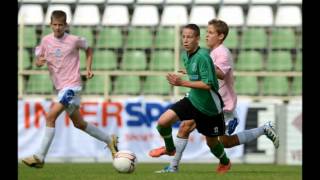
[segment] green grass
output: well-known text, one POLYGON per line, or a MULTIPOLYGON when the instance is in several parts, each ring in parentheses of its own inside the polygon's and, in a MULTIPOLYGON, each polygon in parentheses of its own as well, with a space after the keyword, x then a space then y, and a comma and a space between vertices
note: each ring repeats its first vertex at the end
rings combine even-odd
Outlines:
POLYGON ((270 180, 298 180, 302 179, 302 166, 296 166, 276 165, 268 164, 233 164, 232 168, 227 174, 221 175, 216 174, 215 169, 216 165, 210 164, 181 164, 179 173, 159 174, 154 173, 154 171, 162 169, 166 164, 140 163, 138 164, 135 171, 131 174, 120 174, 116 172, 110 163, 65 163, 61 164, 56 163, 46 164, 43 169, 33 169, 19 163, 18 168, 18 179, 21 180, 93 180, 116 180, 120 179, 131 180, 151 180, 155 179, 160 180, 182 180, 195 179, 200 180, 204 179, 208 180, 210 179, 215 180, 270 180))

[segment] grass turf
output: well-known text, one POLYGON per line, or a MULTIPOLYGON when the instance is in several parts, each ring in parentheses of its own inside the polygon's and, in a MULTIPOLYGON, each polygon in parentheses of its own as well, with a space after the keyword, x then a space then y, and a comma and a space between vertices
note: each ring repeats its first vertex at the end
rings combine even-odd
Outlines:
POLYGON ((38 169, 30 168, 23 164, 18 163, 18 180, 44 180, 42 179, 50 180, 116 180, 120 179, 137 180, 151 180, 155 179, 160 180, 169 180, 208 179, 231 180, 298 180, 302 179, 302 166, 275 165, 271 164, 233 164, 231 170, 226 174, 220 175, 216 174, 215 169, 217 165, 209 164, 181 164, 178 173, 155 174, 154 171, 162 169, 167 164, 140 163, 136 166, 136 170, 131 174, 121 174, 115 171, 111 163, 51 163, 45 164, 44 168, 38 169))

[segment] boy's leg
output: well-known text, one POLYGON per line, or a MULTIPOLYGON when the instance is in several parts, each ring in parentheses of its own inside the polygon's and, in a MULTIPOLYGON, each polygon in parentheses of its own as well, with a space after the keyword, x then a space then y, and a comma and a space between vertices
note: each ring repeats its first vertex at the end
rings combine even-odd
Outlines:
POLYGON ((109 135, 105 133, 101 130, 95 126, 83 120, 82 116, 80 115, 79 108, 76 108, 72 113, 70 116, 70 117, 73 122, 75 127, 82 130, 90 135, 95 138, 106 143, 107 143, 112 155, 112 157, 113 159, 115 155, 118 151, 117 144, 117 137, 114 135, 109 135))
POLYGON ((52 108, 48 113, 46 117, 46 123, 45 134, 40 147, 39 151, 34 155, 23 159, 22 162, 27 165, 31 167, 42 168, 44 164, 44 160, 47 153, 52 142, 54 136, 55 130, 55 122, 57 118, 61 113, 64 109, 64 106, 60 103, 55 103, 52 108))
POLYGON ((172 124, 178 120, 178 117, 174 111, 170 109, 168 109, 165 113, 161 115, 158 121, 157 129, 160 134, 163 138, 165 143, 165 147, 163 147, 156 149, 150 151, 149 154, 152 157, 158 157, 164 154, 166 154, 172 156, 175 154, 175 148, 172 136, 172 124), (159 154, 159 151, 164 152, 159 154))

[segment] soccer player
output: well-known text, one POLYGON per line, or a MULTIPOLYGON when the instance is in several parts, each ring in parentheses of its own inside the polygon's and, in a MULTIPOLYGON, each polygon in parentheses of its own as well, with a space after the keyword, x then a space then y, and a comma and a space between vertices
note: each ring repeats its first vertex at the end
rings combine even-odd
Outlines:
POLYGON ((223 135, 225 130, 225 125, 223 111, 223 102, 219 93, 218 92, 219 87, 217 78, 215 74, 215 70, 207 49, 200 48, 199 45, 200 31, 198 26, 194 24, 189 24, 184 26, 182 32, 182 42, 185 50, 182 54, 182 59, 186 68, 189 80, 183 80, 179 74, 169 73, 166 78, 171 85, 176 86, 182 86, 191 88, 188 95, 174 104, 165 112, 161 115, 158 121, 157 129, 164 140, 166 154, 172 155, 176 152, 172 136, 172 124, 176 122, 179 119, 183 121, 193 119, 197 125, 195 128, 206 137, 206 140, 212 154, 218 158, 220 162, 217 168, 217 173, 225 173, 231 168, 231 163, 224 150, 223 144, 218 140, 218 136, 223 135))
MULTIPOLYGON (((206 38, 207 45, 211 51, 210 55, 214 63, 216 74, 219 80, 219 92, 221 95, 225 105, 223 109, 226 122, 226 135, 220 136, 219 139, 225 148, 230 148, 238 145, 247 143, 255 139, 264 134, 273 142, 277 149, 279 145, 279 138, 275 131, 270 121, 260 127, 240 132, 234 135, 231 135, 238 123, 238 119, 235 110, 237 99, 233 86, 234 82, 233 73, 233 60, 230 51, 223 45, 223 41, 226 39, 228 32, 228 26, 223 20, 214 19, 209 21, 206 38)), ((187 144, 190 133, 194 130, 196 125, 192 119, 187 121, 183 121, 180 125, 175 144, 176 146, 176 153, 169 166, 166 166, 163 170, 155 171, 159 173, 172 172, 177 172, 180 160, 181 160, 183 152, 187 144)), ((153 157, 158 157, 165 154, 171 155, 173 154, 168 154, 165 147, 161 147, 150 151, 149 155, 153 157)), ((184 73, 186 72, 182 71, 180 72, 184 73)))
POLYGON ((91 79, 94 75, 91 69, 92 59, 93 53, 92 48, 88 47, 87 42, 84 38, 72 35, 65 32, 67 26, 66 19, 66 13, 60 10, 52 11, 51 20, 51 27, 54 32, 42 38, 40 45, 36 47, 35 53, 36 57, 36 65, 40 67, 47 64, 50 75, 56 90, 58 91, 58 102, 56 102, 46 116, 46 123, 45 134, 40 147, 39 151, 35 154, 22 160, 23 163, 31 167, 40 168, 44 166, 45 158, 51 143, 55 134, 55 122, 58 116, 65 110, 69 115, 75 127, 87 133, 97 139, 107 144, 111 152, 113 158, 118 149, 117 148, 117 137, 114 135, 109 135, 99 129, 93 125, 84 121, 80 114, 79 108, 80 102, 80 94, 82 89, 80 71, 79 49, 85 50, 86 56, 86 72, 87 70, 86 78, 91 79))

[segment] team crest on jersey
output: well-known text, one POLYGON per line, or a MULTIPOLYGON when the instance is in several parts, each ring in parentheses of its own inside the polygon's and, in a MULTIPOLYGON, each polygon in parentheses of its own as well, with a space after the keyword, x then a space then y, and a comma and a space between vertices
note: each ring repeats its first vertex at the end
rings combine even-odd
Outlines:
POLYGON ((62 56, 62 52, 60 48, 56 48, 58 49, 55 49, 55 57, 61 57, 62 56))
POLYGON ((194 63, 192 63, 192 72, 196 72, 197 70, 197 65, 194 61, 194 63))

